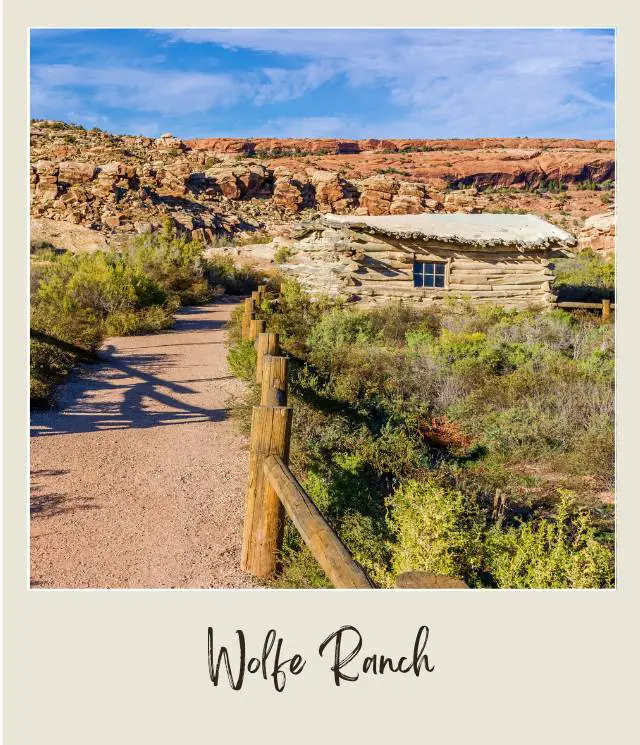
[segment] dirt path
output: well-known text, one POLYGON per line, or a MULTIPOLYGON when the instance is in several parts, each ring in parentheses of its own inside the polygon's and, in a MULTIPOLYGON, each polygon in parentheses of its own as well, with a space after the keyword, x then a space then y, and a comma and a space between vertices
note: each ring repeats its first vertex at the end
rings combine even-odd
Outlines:
POLYGON ((61 388, 59 410, 31 415, 31 581, 33 587, 156 588, 251 587, 251 579, 239 569, 243 506, 248 458, 246 440, 228 414, 230 400, 242 393, 242 384, 231 376, 226 363, 225 324, 236 303, 229 301, 179 312, 174 330, 158 335, 109 339, 101 353, 101 363, 86 366, 61 388))

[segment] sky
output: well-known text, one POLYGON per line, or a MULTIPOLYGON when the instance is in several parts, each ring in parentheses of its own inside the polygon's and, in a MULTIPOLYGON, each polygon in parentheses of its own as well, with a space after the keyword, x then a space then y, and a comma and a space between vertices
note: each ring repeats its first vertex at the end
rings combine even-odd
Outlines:
POLYGON ((31 117, 66 121, 121 134, 140 134, 153 137, 169 132, 179 137, 444 138, 483 137, 562 137, 611 140, 614 135, 614 33, 607 29, 116 29, 85 30, 41 29, 31 31, 31 117))

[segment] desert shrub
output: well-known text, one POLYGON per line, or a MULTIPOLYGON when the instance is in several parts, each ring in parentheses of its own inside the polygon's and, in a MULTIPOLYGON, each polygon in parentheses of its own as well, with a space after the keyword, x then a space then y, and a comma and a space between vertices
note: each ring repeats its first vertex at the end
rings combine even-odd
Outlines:
MULTIPOLYGON (((168 328, 173 324, 173 314, 180 305, 208 302, 226 289, 241 291, 255 286, 257 277, 249 270, 236 269, 229 260, 204 258, 202 244, 179 235, 169 219, 160 233, 138 236, 123 252, 59 253, 37 246, 32 261, 31 327, 55 339, 77 345, 80 350, 95 350, 105 336, 150 333, 168 328)), ((56 382, 75 364, 78 356, 68 352, 62 353, 52 345, 32 342, 31 359, 34 400, 40 402, 52 393, 56 382)))
POLYGON ((256 354, 254 343, 249 340, 241 340, 229 350, 227 359, 232 373, 243 380, 253 380, 255 376, 256 354))
POLYGON ((234 240, 234 245, 241 246, 264 244, 268 244, 272 242, 272 237, 266 232, 262 230, 253 230, 249 231, 246 231, 236 236, 234 240))
POLYGON ((281 246, 274 252, 274 260, 276 264, 280 264, 285 263, 295 254, 294 250, 287 246, 281 246))
MULTIPOLYGON (((420 568, 464 577, 472 586, 508 586, 512 579, 497 554, 511 552, 523 524, 536 530, 540 520, 556 521, 554 510, 558 489, 571 482, 583 506, 594 505, 613 484, 614 327, 588 315, 571 315, 564 311, 520 311, 456 302, 423 311, 397 302, 369 312, 326 298, 312 300, 294 280, 283 280, 280 301, 268 297, 258 310, 270 329, 279 333, 282 347, 291 357, 289 399, 295 410, 291 456, 292 467, 317 505, 378 584, 388 586, 396 572, 420 568), (493 509, 498 489, 506 500, 498 512, 493 509), (508 534, 499 550, 497 539, 505 530, 508 534)), ((278 586, 326 586, 326 581, 292 530, 285 533, 285 569, 278 586)), ((230 362, 239 375, 253 380, 254 347, 238 342, 239 315, 234 319, 230 362)), ((610 512, 601 514, 593 539, 602 549, 602 556, 612 556, 611 546, 603 536, 612 526, 610 512)), ((557 581, 570 587, 574 581, 559 567, 557 581)))
POLYGON ((484 563, 484 550, 483 541, 484 519, 476 503, 459 492, 443 488, 431 482, 408 481, 397 489, 389 501, 390 510, 388 521, 390 530, 395 539, 391 547, 393 573, 420 570, 463 578, 472 585, 476 582, 484 563))
POLYGON ((555 265, 555 277, 553 285, 558 292, 561 299, 591 299, 596 299, 600 297, 612 297, 615 283, 615 264, 613 258, 604 258, 591 250, 584 250, 572 258, 558 260, 555 265))
POLYGON ((514 588, 598 588, 611 587, 614 583, 613 553, 610 548, 597 540, 591 518, 586 510, 578 510, 567 492, 562 495, 554 519, 543 519, 504 530, 494 529, 489 535, 487 541, 488 565, 499 586, 514 588))
POLYGON ((156 233, 146 233, 136 237, 124 251, 123 256, 127 266, 131 267, 169 293, 177 294, 185 304, 193 302, 196 295, 202 303, 210 299, 208 283, 203 282, 205 262, 203 257, 204 247, 199 241, 192 241, 178 234, 172 220, 168 219, 163 224, 162 232, 156 233))
POLYGON ((293 354, 303 353, 307 348, 307 337, 314 325, 327 309, 332 308, 332 303, 326 299, 314 300, 305 292, 297 281, 288 279, 282 282, 280 289, 280 300, 276 311, 275 307, 262 309, 270 329, 280 334, 281 343, 293 354))
POLYGON ((66 375, 76 362, 78 358, 73 352, 61 349, 57 344, 30 339, 30 399, 34 405, 45 406, 50 402, 56 383, 66 375))
POLYGON ((117 312, 109 315, 105 321, 105 335, 110 336, 123 336, 135 334, 154 333, 171 327, 174 323, 173 312, 170 308, 157 305, 152 305, 136 312, 132 311, 117 312))
POLYGON ((287 518, 285 525, 283 547, 280 559, 280 570, 276 578, 272 583, 275 588, 298 589, 327 589, 331 588, 331 584, 311 553, 304 544, 298 532, 287 518))
POLYGON ((373 309, 368 314, 368 318, 372 331, 387 344, 402 344, 405 340, 407 334, 417 330, 429 330, 435 333, 439 328, 439 319, 436 313, 428 310, 419 310, 406 303, 396 302, 391 302, 380 308, 373 309))
POLYGON ((208 256, 204 264, 204 273, 210 287, 221 289, 232 295, 243 295, 255 290, 262 277, 259 273, 250 268, 235 265, 231 257, 223 255, 208 256))

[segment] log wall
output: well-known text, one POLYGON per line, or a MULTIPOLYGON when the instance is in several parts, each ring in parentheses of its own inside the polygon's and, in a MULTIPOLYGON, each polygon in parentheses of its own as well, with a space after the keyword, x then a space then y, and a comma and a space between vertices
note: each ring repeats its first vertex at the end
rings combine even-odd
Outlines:
POLYGON ((357 262, 358 268, 348 274, 346 290, 358 299, 370 304, 393 298, 414 299, 418 302, 427 303, 442 300, 451 294, 480 302, 495 301, 503 305, 524 307, 545 305, 553 300, 549 285, 554 276, 548 267, 550 253, 543 250, 522 251, 514 246, 491 250, 475 250, 449 243, 389 240, 359 240, 353 244, 351 261, 357 262), (414 288, 413 283, 413 261, 429 261, 446 262, 446 288, 414 288))

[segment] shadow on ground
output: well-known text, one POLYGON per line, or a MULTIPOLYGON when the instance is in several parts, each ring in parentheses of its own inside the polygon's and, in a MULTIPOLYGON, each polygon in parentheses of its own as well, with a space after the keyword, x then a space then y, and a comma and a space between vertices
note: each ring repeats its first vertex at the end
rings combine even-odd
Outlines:
POLYGON ((49 517, 79 510, 100 509, 97 505, 93 504, 94 500, 90 497, 78 498, 70 498, 59 492, 44 492, 41 483, 42 479, 48 482, 49 478, 66 474, 67 470, 42 469, 31 471, 30 496, 30 517, 49 517))
MULTIPOLYGON (((64 387, 64 399, 57 410, 31 412, 31 436, 40 436, 83 433, 119 429, 144 428, 196 422, 221 421, 228 416, 228 408, 205 408, 189 401, 189 397, 202 393, 187 384, 231 379, 229 375, 213 378, 192 378, 182 381, 169 380, 162 374, 182 355, 159 351, 167 347, 180 347, 195 344, 217 344, 218 342, 187 341, 163 344, 166 334, 158 342, 140 347, 115 347, 111 344, 101 351, 97 363, 84 365, 64 387), (137 350, 155 348, 158 352, 145 353, 137 350)), ((210 331, 224 327, 225 323, 211 318, 209 308, 184 308, 178 314, 174 332, 210 331)))

